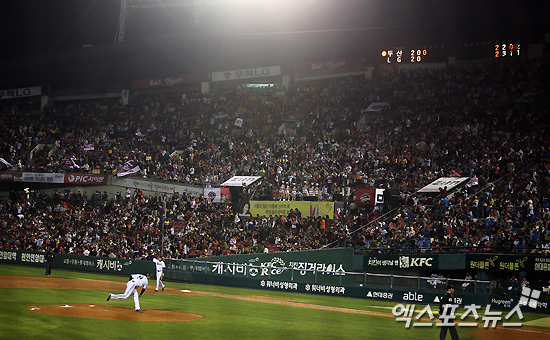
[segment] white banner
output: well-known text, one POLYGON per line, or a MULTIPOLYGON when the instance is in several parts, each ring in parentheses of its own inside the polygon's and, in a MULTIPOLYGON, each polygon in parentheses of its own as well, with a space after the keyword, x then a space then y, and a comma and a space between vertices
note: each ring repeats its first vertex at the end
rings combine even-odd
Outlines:
POLYGON ((384 204, 384 193, 385 189, 376 189, 375 198, 375 204, 384 204))
POLYGON ((4 90, 0 90, 0 100, 5 99, 19 98, 21 97, 40 96, 41 94, 41 88, 42 87, 39 86, 35 87, 31 87, 15 89, 4 90))
POLYGON ((249 186, 258 180, 261 179, 261 176, 235 176, 220 185, 223 187, 226 186, 235 186, 239 187, 246 186, 244 185, 249 186))
POLYGON ((438 193, 440 188, 444 188, 447 187, 447 190, 450 191, 454 188, 465 182, 471 179, 468 177, 442 177, 420 189, 418 192, 425 193, 438 193))
POLYGON ((270 66, 272 67, 267 67, 247 69, 227 71, 216 72, 212 72, 211 77, 213 81, 221 81, 232 80, 247 79, 281 75, 281 66, 270 66))
POLYGON ((14 181, 30 182, 47 183, 51 183, 60 184, 64 183, 64 174, 60 173, 36 173, 22 172, 24 173, 14 174, 14 181))
POLYGON ((208 198, 209 199, 214 203, 220 203, 221 192, 221 188, 214 188, 210 187, 208 188, 204 188, 204 192, 203 196, 208 198))
POLYGON ((174 184, 172 183, 166 183, 143 180, 132 178, 122 178, 112 177, 111 185, 134 189, 139 189, 145 191, 149 191, 163 193, 168 193, 172 194, 176 192, 180 194, 189 194, 195 197, 199 197, 200 195, 204 193, 204 189, 195 187, 174 184))
POLYGON ((368 108, 362 110, 361 112, 380 112, 385 109, 389 109, 390 105, 386 102, 374 102, 376 103, 371 103, 368 108))

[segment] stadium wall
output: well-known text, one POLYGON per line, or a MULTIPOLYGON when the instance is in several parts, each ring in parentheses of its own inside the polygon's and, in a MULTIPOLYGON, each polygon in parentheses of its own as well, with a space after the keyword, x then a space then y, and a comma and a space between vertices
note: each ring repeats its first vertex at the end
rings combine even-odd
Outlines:
MULTIPOLYGON (((235 255, 181 260, 175 259, 167 259, 165 272, 166 280, 186 281, 195 283, 232 286, 239 287, 359 298, 388 301, 437 305, 444 292, 445 282, 438 286, 432 283, 433 278, 407 277, 393 274, 389 275, 370 274, 357 272, 355 266, 359 263, 351 248, 341 248, 295 252, 235 255)), ((94 257, 64 254, 56 254, 53 269, 60 269, 120 275, 149 272, 154 273, 155 267, 152 261, 94 257)), ((550 300, 545 296, 528 294, 523 291, 507 296, 492 294, 487 282, 475 281, 475 285, 480 287, 470 292, 459 288, 455 294, 461 305, 484 305, 491 304, 493 308, 511 310, 521 301, 528 301, 531 305, 522 307, 532 312, 549 313, 550 300)), ((523 257, 511 255, 466 254, 466 258, 471 255, 472 263, 491 262, 500 269, 500 264, 523 263, 528 270, 540 270, 547 258, 543 257, 523 257)), ((438 263, 439 269, 445 269, 451 255, 442 254, 430 256, 411 256, 401 255, 369 256, 370 267, 375 260, 388 265, 392 261, 394 266, 407 263, 420 264, 438 263)), ((41 252, 0 249, 0 263, 37 266, 45 266, 45 254, 41 252)))

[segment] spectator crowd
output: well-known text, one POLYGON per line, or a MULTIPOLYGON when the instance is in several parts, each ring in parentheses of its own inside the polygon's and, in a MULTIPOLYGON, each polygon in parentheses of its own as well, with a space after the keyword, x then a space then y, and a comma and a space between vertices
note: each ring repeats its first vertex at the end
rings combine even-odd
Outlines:
POLYGON ((235 175, 262 175, 262 181, 249 189, 252 199, 265 195, 293 201, 307 194, 323 200, 344 199, 346 207, 335 216, 301 216, 297 210, 286 216, 239 216, 230 205, 184 194, 146 196, 137 189, 129 195, 110 197, 101 193, 52 193, 36 190, 13 194, 1 205, 0 248, 41 250, 48 246, 65 253, 119 257, 143 258, 158 252, 161 245, 172 258, 271 251, 287 251, 352 246, 357 253, 424 250, 439 251, 501 251, 514 253, 547 252, 550 247, 548 194, 550 174, 548 99, 548 62, 519 59, 443 69, 418 69, 370 79, 358 76, 294 83, 288 89, 276 87, 223 89, 207 93, 194 92, 133 97, 128 106, 115 99, 62 102, 40 109, 30 102, 3 107, 0 131, 3 171, 54 172, 96 172, 116 175, 119 166, 133 158, 141 170, 131 176, 202 186, 215 186, 235 175), (399 189, 401 202, 398 206, 366 206, 355 200, 354 189, 360 187, 399 189), (439 178, 453 176, 475 178, 477 183, 433 196, 418 194, 419 189, 439 178), (388 111, 368 113, 365 109, 373 102, 389 103, 388 111), (168 201, 166 222, 161 210, 163 198, 168 201), (351 187, 351 194, 340 196, 345 187, 351 187), (161 235, 163 221, 168 232, 161 235))

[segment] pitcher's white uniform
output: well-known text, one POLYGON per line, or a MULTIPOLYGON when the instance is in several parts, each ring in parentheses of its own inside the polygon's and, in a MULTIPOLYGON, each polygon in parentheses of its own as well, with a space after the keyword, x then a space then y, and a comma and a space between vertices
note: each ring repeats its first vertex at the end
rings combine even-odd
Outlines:
POLYGON ((159 285, 159 283, 162 287, 162 290, 164 290, 165 286, 161 279, 163 272, 163 270, 166 266, 164 261, 159 256, 158 260, 157 258, 153 258, 153 262, 155 263, 156 267, 156 287, 155 291, 158 291, 159 285))
POLYGON ((138 274, 131 274, 132 279, 127 282, 125 292, 122 294, 109 294, 108 302, 111 299, 127 299, 132 293, 134 297, 135 310, 141 312, 139 301, 139 294, 136 288, 142 288, 142 293, 148 286, 148 279, 146 275, 138 274))

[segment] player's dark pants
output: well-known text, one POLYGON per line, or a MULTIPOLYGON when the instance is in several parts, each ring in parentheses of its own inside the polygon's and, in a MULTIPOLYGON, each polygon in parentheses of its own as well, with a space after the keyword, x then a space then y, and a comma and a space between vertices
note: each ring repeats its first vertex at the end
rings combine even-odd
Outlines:
POLYGON ((51 261, 46 261, 46 275, 51 275, 51 271, 53 266, 53 262, 51 261))
POLYGON ((450 332, 452 340, 459 340, 459 338, 455 326, 442 326, 440 332, 440 340, 445 340, 447 334, 447 330, 450 332))

